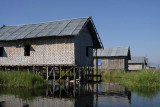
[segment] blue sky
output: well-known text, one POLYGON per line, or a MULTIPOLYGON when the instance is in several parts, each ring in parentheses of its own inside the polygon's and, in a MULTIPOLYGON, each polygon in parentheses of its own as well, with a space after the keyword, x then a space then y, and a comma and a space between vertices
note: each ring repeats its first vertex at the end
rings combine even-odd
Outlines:
POLYGON ((4 24, 7 25, 28 24, 42 22, 74 18, 92 16, 94 22, 101 38, 104 46, 108 47, 125 46, 130 46, 131 50, 131 56, 145 56, 149 58, 150 64, 156 66, 160 65, 160 7, 160 0, 0 0, 0 27, 4 24))

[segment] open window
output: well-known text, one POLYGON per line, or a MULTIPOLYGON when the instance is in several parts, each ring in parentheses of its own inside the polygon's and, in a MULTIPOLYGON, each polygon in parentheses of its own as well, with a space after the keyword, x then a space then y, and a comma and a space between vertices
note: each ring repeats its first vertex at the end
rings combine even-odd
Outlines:
POLYGON ((86 47, 86 56, 89 56, 89 49, 90 48, 86 47))
POLYGON ((4 48, 5 47, 0 47, 0 57, 3 57, 4 55, 3 56, 4 48))
POLYGON ((24 48, 24 56, 30 56, 30 50, 31 46, 29 45, 25 45, 24 48))

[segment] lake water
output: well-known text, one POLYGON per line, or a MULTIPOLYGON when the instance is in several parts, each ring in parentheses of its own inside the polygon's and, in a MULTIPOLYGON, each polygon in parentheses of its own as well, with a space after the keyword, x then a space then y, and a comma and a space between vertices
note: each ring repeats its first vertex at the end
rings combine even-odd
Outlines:
POLYGON ((90 84, 80 84, 82 85, 76 84, 77 85, 72 84, 64 83, 60 85, 56 82, 52 87, 52 85, 47 87, 47 89, 32 89, 4 88, 0 87, 0 107, 160 107, 160 93, 159 89, 152 88, 150 89, 145 88, 141 89, 136 88, 131 90, 131 91, 127 89, 121 85, 116 83, 110 83, 90 84))

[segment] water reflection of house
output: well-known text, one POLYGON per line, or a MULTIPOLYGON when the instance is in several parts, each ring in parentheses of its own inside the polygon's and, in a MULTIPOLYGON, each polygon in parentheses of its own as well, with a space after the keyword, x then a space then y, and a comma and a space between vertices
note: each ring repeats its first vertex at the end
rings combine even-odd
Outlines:
POLYGON ((33 100, 23 100, 19 98, 18 98, 14 95, 2 95, 4 96, 0 96, 0 101, 2 101, 4 102, 0 102, 0 107, 25 107, 23 106, 28 107, 93 107, 93 96, 87 96, 78 98, 80 99, 68 98, 52 98, 42 97, 38 97, 33 100))
MULTIPOLYGON (((125 105, 130 105, 131 101, 130 103, 131 99, 131 92, 127 90, 126 89, 126 88, 119 84, 115 83, 105 83, 103 84, 99 84, 99 87, 102 87, 99 89, 101 89, 98 93, 98 105, 100 106, 104 106, 105 104, 105 106, 109 105, 108 106, 113 104, 120 105, 118 104, 125 106, 123 105, 127 106, 125 105)), ((96 95, 93 97, 95 98, 94 101, 96 101, 96 95)))
MULTIPOLYGON (((128 60, 132 59, 131 58, 130 53, 130 47, 104 47, 104 50, 99 50, 97 51, 98 63, 98 69, 115 69, 128 70, 128 60)), ((94 57, 94 67, 96 67, 96 57, 94 57)))
POLYGON ((146 69, 146 68, 148 64, 148 59, 145 57, 131 57, 131 60, 127 63, 129 63, 129 70, 139 70, 146 69))
MULTIPOLYGON (((14 94, 16 93, 5 95, 0 95, 0 107, 4 105, 4 107, 24 107, 22 106, 29 107, 27 106, 32 107, 93 107, 93 103, 94 97, 93 91, 88 88, 92 85, 88 85, 88 84, 81 87, 78 86, 80 85, 76 85, 76 87, 70 86, 62 87, 64 86, 57 85, 53 87, 51 87, 46 90, 44 90, 43 94, 38 95, 40 96, 35 97, 32 99, 26 100, 28 99, 27 97, 24 99, 19 98, 19 95, 17 95, 19 92, 19 90, 15 96, 14 94)), ((32 94, 32 90, 30 90, 31 92, 32 94)), ((23 94, 25 95, 25 91, 23 94)), ((1 93, 3 93, 2 91, 1 93)))

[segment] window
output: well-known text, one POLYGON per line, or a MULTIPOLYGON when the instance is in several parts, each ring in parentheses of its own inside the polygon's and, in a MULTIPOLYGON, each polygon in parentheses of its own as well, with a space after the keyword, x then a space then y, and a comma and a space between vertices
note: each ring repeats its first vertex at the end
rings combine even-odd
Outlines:
POLYGON ((28 45, 25 45, 24 48, 24 56, 30 56, 30 47, 32 46, 28 45))
POLYGON ((89 56, 89 49, 90 48, 86 47, 86 56, 89 56))
POLYGON ((0 47, 0 57, 3 57, 4 48, 2 47, 0 47))
POLYGON ((98 59, 98 65, 101 65, 101 61, 102 60, 98 59))

